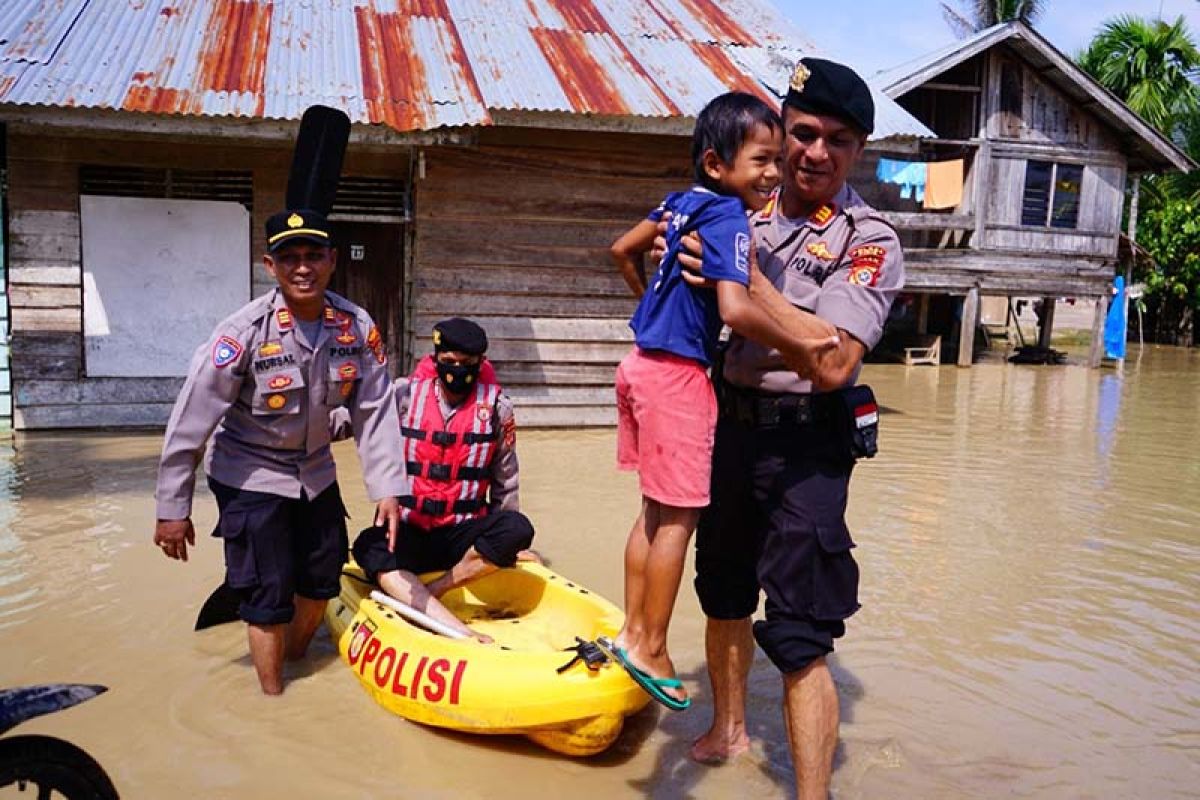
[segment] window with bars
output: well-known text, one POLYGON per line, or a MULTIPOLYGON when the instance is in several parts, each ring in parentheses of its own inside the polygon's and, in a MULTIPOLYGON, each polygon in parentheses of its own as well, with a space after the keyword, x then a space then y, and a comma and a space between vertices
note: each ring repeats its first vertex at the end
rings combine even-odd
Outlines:
POLYGON ((186 169, 83 165, 80 172, 80 193, 89 195, 228 201, 238 202, 248 209, 252 208, 253 180, 251 171, 225 170, 190 170, 186 169))
POLYGON ((1027 164, 1022 205, 1021 224, 1025 226, 1073 229, 1078 227, 1081 188, 1084 169, 1082 165, 1030 160, 1027 164))
POLYGON ((404 182, 391 179, 348 176, 344 176, 339 179, 337 192, 332 208, 332 214, 351 215, 381 215, 397 217, 407 221, 409 208, 407 187, 404 182))

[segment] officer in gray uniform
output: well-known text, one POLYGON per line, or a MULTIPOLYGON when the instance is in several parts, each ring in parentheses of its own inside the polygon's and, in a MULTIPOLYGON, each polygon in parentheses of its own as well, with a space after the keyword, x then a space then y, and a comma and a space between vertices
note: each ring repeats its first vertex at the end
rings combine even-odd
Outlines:
POLYGON ((888 311, 904 280, 903 258, 896 232, 844 182, 873 128, 874 108, 867 85, 847 66, 807 57, 797 65, 782 110, 786 140, 782 185, 774 201, 751 219, 759 269, 752 274, 751 295, 798 336, 839 335, 839 347, 820 356, 810 374, 800 377, 775 351, 733 334, 718 382, 720 413, 715 444, 711 504, 701 517, 696 542, 696 588, 707 619, 706 637, 715 708, 713 726, 692 745, 694 759, 717 762, 746 750, 745 689, 755 639, 783 675, 786 718, 799 796, 826 798, 838 728, 838 698, 824 659, 845 629, 843 621, 857 610, 858 569, 850 552, 854 545, 844 520, 849 480, 855 458, 874 454, 877 409, 868 387, 854 387, 863 356, 879 341, 888 311), (761 590, 766 595, 765 620, 750 625, 761 590))
POLYGON ((401 497, 403 523, 397 537, 377 526, 362 531, 352 546, 355 560, 386 592, 465 634, 475 635, 437 600, 446 592, 502 567, 510 567, 518 560, 538 560, 528 549, 535 534, 530 520, 519 511, 519 468, 516 450, 516 427, 512 403, 496 381, 494 370, 486 361, 487 335, 479 325, 461 317, 439 321, 433 328, 434 356, 422 360, 409 378, 398 379, 393 386, 401 424, 397 446, 402 449, 412 485, 411 494, 401 497), (426 586, 418 577, 422 573, 445 569, 444 574, 426 586))
POLYGON ((329 413, 345 406, 356 439, 368 494, 379 503, 376 519, 395 529, 401 516, 397 497, 407 493, 408 480, 395 445, 398 423, 381 335, 365 311, 326 289, 336 263, 325 218, 315 211, 299 209, 277 213, 266 221, 268 250, 263 263, 279 286, 222 321, 195 355, 165 432, 156 491, 157 519, 154 540, 168 557, 185 561, 196 536, 190 519, 195 468, 211 435, 204 466, 221 513, 215 534, 224 540, 227 585, 240 595, 239 615, 247 622, 251 656, 265 694, 282 692, 282 660, 303 657, 328 600, 339 592, 340 571, 347 558, 346 513, 339 492, 330 448, 329 413))

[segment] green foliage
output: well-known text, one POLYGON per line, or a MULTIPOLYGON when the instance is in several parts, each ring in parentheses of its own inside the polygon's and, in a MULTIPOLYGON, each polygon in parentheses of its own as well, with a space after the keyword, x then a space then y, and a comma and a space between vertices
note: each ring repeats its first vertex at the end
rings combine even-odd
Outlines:
POLYGON ((1150 124, 1171 135, 1182 119, 1195 114, 1200 106, 1200 94, 1190 77, 1200 66, 1200 53, 1193 41, 1182 16, 1173 23, 1124 15, 1107 21, 1085 51, 1076 58, 1080 66, 1150 124))
MULTIPOLYGON (((1200 91, 1192 80, 1200 70, 1200 53, 1181 16, 1173 22, 1122 15, 1105 22, 1086 50, 1075 58, 1081 67, 1149 123, 1167 135, 1194 160, 1200 159, 1200 91)), ((1155 320, 1156 339, 1185 343, 1191 338, 1192 321, 1200 304, 1200 170, 1188 175, 1174 173, 1146 177, 1142 184, 1142 212, 1138 223, 1137 240, 1155 260, 1153 268, 1139 268, 1133 276, 1146 284, 1145 302, 1155 320)))
POLYGON ((1138 240, 1153 256, 1157 263, 1151 271, 1137 277, 1145 281, 1148 294, 1158 296, 1173 304, 1185 307, 1200 307, 1200 204, 1190 199, 1171 199, 1148 210, 1139 223, 1138 240))
POLYGON ((1030 24, 1039 16, 1045 4, 1045 0, 957 0, 960 11, 953 8, 945 2, 941 3, 943 17, 957 36, 963 37, 1001 23, 1017 20, 1030 24))

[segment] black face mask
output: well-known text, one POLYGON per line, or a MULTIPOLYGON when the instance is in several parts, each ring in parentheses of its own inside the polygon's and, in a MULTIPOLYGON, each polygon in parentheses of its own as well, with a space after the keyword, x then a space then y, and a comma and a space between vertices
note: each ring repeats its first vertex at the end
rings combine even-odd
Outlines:
POLYGON ((459 365, 445 364, 437 361, 436 366, 438 377, 444 389, 455 394, 463 394, 473 388, 478 378, 481 364, 459 365))

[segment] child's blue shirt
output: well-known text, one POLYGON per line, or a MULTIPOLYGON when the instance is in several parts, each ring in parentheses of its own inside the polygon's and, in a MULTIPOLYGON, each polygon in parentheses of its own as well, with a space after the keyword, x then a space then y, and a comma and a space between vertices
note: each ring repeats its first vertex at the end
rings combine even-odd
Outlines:
POLYGON ((712 364, 722 324, 715 290, 691 288, 683 279, 677 257, 685 234, 697 230, 702 240, 702 276, 714 280, 749 284, 750 232, 743 203, 738 197, 721 195, 697 186, 688 191, 671 193, 648 218, 657 223, 666 211, 673 213, 666 236, 667 250, 630 322, 640 349, 664 351, 696 360, 706 366, 712 364))

